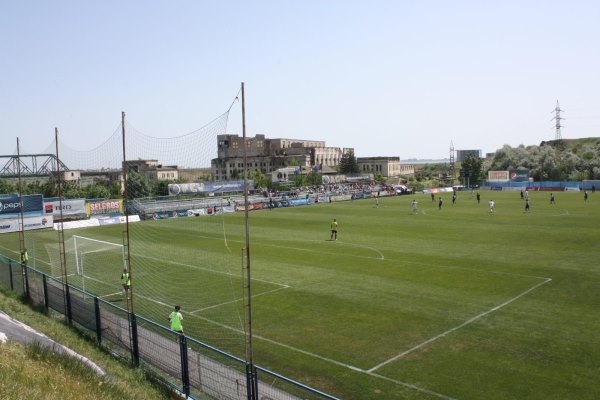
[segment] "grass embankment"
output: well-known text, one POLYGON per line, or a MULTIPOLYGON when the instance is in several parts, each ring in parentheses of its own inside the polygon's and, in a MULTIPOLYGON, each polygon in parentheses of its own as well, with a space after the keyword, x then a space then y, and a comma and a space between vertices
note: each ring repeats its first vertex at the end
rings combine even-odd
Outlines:
POLYGON ((7 292, 0 291, 0 310, 43 333, 55 341, 64 345, 92 360, 107 373, 103 377, 96 374, 88 367, 77 360, 54 352, 37 344, 25 345, 14 342, 0 343, 0 399, 6 400, 29 399, 43 399, 47 400, 58 399, 164 399, 175 398, 171 392, 154 384, 146 378, 143 371, 129 367, 95 346, 73 330, 66 327, 62 321, 40 313, 7 292))

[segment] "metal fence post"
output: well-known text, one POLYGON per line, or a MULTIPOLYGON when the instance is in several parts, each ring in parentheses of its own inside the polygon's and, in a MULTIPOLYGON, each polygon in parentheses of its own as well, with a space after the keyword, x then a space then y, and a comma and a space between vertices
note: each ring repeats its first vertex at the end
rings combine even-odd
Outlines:
POLYGON ((69 325, 72 323, 72 315, 71 302, 69 286, 65 285, 66 310, 66 314, 69 325))
POLYGON ((247 393, 247 400, 258 400, 258 390, 257 369, 253 364, 247 363, 246 366, 247 393))
POLYGON ((178 340, 180 347, 181 368, 181 372, 183 387, 183 391, 186 397, 186 398, 190 396, 190 385, 188 365, 187 339, 183 334, 182 334, 178 334, 178 340))
POLYGON ((11 291, 14 291, 13 277, 12 268, 12 260, 9 259, 9 265, 8 263, 9 269, 9 275, 10 287, 11 291))
POLYGON ((46 311, 48 311, 49 305, 48 293, 47 278, 46 274, 42 274, 43 291, 44 299, 44 304, 46 311))
POLYGON ((99 345, 101 345, 102 337, 100 310, 99 301, 97 296, 94 296, 94 307, 96 331, 96 336, 98 344, 99 345))
POLYGON ((136 315, 133 313, 130 314, 131 335, 130 339, 133 365, 139 366, 139 350, 138 343, 137 322, 136 315))
POLYGON ((23 283, 24 287, 24 292, 26 296, 26 298, 30 300, 31 299, 30 295, 28 277, 28 268, 26 264, 21 264, 22 268, 23 283))

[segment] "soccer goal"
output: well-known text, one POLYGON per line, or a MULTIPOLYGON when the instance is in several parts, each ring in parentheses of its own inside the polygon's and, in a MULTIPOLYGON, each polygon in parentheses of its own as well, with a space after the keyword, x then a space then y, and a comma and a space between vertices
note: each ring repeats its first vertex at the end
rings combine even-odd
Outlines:
MULTIPOLYGON (((104 295, 112 290, 117 292, 120 287, 119 277, 123 270, 128 270, 124 245, 82 236, 74 235, 65 242, 65 249, 66 271, 69 283, 76 285, 95 294, 104 295)), ((60 260, 52 260, 52 275, 56 277, 62 277, 60 260)))

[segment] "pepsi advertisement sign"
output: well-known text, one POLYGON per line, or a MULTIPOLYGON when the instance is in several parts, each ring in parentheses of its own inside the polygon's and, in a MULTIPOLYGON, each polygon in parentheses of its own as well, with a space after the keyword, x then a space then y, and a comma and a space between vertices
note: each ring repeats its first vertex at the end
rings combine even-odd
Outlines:
POLYGON ((5 197, 0 197, 0 218, 14 218, 22 212, 24 216, 42 216, 44 213, 43 195, 28 195, 22 196, 23 200, 23 205, 21 208, 21 199, 17 194, 5 197))
POLYGON ((510 170, 509 173, 510 181, 513 182, 525 182, 529 180, 529 170, 510 170))

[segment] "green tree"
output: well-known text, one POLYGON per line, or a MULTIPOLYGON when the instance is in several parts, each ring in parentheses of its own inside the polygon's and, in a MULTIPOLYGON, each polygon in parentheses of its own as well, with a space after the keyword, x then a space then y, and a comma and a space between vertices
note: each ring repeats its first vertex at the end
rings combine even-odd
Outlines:
POLYGON ((309 185, 309 176, 298 173, 291 176, 290 177, 293 182, 295 187, 300 187, 309 185))
POLYGON ((534 148, 533 155, 535 161, 532 170, 532 175, 535 181, 545 181, 543 180, 553 179, 554 172, 558 167, 556 152, 554 148, 548 145, 545 145, 534 148))
POLYGON ((308 176, 310 185, 316 186, 322 184, 322 173, 320 172, 313 172, 308 176))
POLYGON ((481 178, 482 164, 482 159, 474 154, 468 154, 462 163, 462 174, 467 182, 471 185, 474 184, 479 184, 481 178))
POLYGON ((48 179, 44 185, 42 187, 42 193, 44 197, 48 198, 53 197, 57 197, 58 195, 58 188, 55 180, 53 179, 48 179))
POLYGON ((152 188, 147 178, 135 172, 128 173, 127 183, 128 197, 131 199, 145 197, 149 197, 152 193, 152 188))
POLYGON ((351 150, 350 152, 343 154, 340 163, 338 167, 338 171, 343 174, 349 174, 358 173, 359 171, 358 163, 354 154, 351 150))
POLYGON ((249 179, 250 179, 254 180, 256 189, 265 188, 270 188, 272 184, 271 180, 263 173, 261 171, 255 170, 249 172, 249 179))
POLYGON ((9 180, 5 179, 0 179, 0 194, 4 194, 15 193, 17 190, 16 185, 11 184, 9 180))
POLYGON ((156 196, 168 196, 169 194, 168 190, 168 186, 171 181, 165 180, 159 180, 157 181, 153 181, 152 184, 152 194, 156 196))
POLYGON ((111 192, 107 184, 100 183, 96 183, 85 188, 84 193, 84 197, 89 199, 98 198, 111 198, 111 192))
POLYGON ((84 197, 83 192, 75 182, 67 181, 63 181, 65 182, 61 182, 61 195, 65 198, 70 198, 68 199, 76 198, 80 198, 84 197))
POLYGON ((375 172, 373 172, 374 180, 375 182, 380 184, 385 183, 386 180, 381 173, 375 172))

